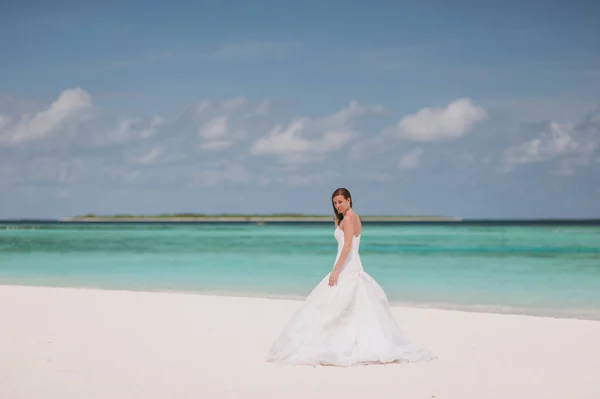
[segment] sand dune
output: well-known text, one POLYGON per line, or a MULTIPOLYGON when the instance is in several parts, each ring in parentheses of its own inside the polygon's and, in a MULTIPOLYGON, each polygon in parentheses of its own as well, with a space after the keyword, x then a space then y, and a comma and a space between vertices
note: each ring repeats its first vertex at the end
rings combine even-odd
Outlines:
POLYGON ((521 398, 600 399, 600 322, 594 321, 460 312, 456 311, 394 307, 394 315, 410 337, 436 354, 440 358, 428 363, 354 367, 350 368, 276 365, 264 362, 266 352, 300 302, 285 300, 225 297, 170 293, 154 293, 56 288, 1 286, 0 291, 0 399, 176 398, 393 398, 512 399, 521 398))

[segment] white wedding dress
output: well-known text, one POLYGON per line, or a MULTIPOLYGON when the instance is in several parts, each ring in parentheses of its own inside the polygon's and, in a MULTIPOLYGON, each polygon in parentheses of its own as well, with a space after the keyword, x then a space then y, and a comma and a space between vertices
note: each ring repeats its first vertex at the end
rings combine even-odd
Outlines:
MULTIPOLYGON (((284 328, 282 333, 272 346, 266 358, 268 362, 298 365, 321 365, 346 366, 400 362, 412 362, 432 360, 435 356, 410 341, 406 338, 394 319, 385 293, 372 277, 364 271, 359 254, 360 236, 353 236, 351 250, 340 272, 337 285, 332 287, 328 286, 329 274, 319 282, 284 328)), ((334 235, 338 243, 337 262, 344 244, 344 232, 336 227, 334 235)))

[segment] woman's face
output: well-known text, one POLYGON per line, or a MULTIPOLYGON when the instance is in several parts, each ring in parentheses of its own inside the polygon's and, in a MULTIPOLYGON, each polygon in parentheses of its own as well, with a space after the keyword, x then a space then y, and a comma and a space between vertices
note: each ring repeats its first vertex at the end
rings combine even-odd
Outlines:
POLYGON ((344 214, 348 209, 350 205, 349 199, 344 198, 342 195, 338 195, 333 198, 333 204, 336 209, 338 213, 344 214))

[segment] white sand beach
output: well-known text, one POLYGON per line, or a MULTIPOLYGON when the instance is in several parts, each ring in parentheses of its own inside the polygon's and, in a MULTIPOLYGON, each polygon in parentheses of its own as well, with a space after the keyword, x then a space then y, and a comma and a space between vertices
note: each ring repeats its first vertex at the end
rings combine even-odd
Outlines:
POLYGON ((224 297, 174 293, 156 293, 57 288, 0 286, 0 399, 161 398, 175 399, 200 398, 349 398, 528 399, 600 399, 600 321, 595 321, 393 307, 394 316, 408 336, 439 356, 434 362, 353 367, 291 366, 266 363, 264 358, 270 346, 299 305, 299 301, 252 298, 224 297))

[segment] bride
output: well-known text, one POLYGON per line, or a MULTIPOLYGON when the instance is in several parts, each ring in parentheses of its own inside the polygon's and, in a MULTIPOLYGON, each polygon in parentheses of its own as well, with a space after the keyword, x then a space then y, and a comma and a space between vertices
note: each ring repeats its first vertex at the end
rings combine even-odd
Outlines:
POLYGON ((362 227, 359 217, 352 209, 352 199, 348 190, 340 187, 331 195, 335 216, 335 228, 334 235, 338 243, 338 251, 333 269, 312 291, 272 346, 267 356, 268 362, 302 365, 322 365, 345 366, 399 362, 413 362, 431 360, 436 357, 407 339, 394 320, 385 293, 372 277, 364 271, 359 254, 359 246, 362 227))

